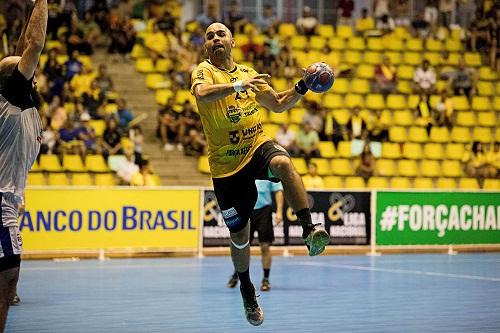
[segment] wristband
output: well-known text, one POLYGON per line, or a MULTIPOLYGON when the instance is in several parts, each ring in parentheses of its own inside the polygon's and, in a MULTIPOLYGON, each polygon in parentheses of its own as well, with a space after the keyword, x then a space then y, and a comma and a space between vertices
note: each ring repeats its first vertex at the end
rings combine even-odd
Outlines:
POLYGON ((238 81, 237 81, 233 83, 233 87, 236 92, 240 92, 244 90, 242 86, 242 82, 244 81, 240 80, 238 81))
POLYGON ((307 93, 308 89, 306 85, 304 80, 302 79, 295 84, 295 90, 298 94, 303 95, 305 95, 307 93))

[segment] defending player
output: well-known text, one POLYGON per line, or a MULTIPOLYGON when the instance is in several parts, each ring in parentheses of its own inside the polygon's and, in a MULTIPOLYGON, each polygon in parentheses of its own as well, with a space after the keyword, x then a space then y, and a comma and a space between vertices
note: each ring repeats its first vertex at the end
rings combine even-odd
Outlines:
POLYGON ((40 99, 33 82, 33 78, 45 41, 48 11, 47 6, 47 0, 36 0, 34 7, 28 22, 23 31, 17 45, 16 52, 19 56, 10 56, 0 60, 0 213, 0 331, 4 331, 9 303, 14 298, 18 279, 21 257, 21 240, 17 221, 18 213, 18 205, 23 202, 24 193, 27 175, 39 152, 42 129, 42 125, 38 111, 40 104, 40 99))
MULTIPOLYGON (((283 220, 283 206, 284 202, 283 193, 283 188, 281 183, 276 183, 264 180, 256 180, 256 184, 258 196, 254 209, 250 218, 250 244, 251 244, 256 230, 258 234, 259 243, 261 250, 263 274, 264 276, 262 280, 260 290, 263 291, 269 291, 271 287, 269 280, 272 258, 270 250, 270 246, 274 240, 274 234, 272 216, 272 195, 275 194, 276 208, 276 220, 279 225, 283 220)), ((235 271, 226 285, 230 288, 234 288, 239 281, 237 271, 235 271)))
POLYGON ((282 182, 286 199, 294 211, 303 228, 303 237, 311 255, 319 255, 329 242, 329 237, 325 230, 315 228, 312 222, 306 193, 300 177, 293 166, 287 152, 264 134, 258 108, 259 104, 274 112, 283 112, 294 106, 308 90, 304 81, 300 80, 293 88, 277 94, 264 79, 270 76, 266 74, 259 74, 251 68, 234 63, 232 56, 232 49, 235 45, 234 39, 226 26, 220 23, 214 23, 207 28, 205 35, 205 49, 209 59, 200 63, 192 74, 191 91, 195 96, 209 147, 209 161, 216 197, 226 224, 230 231, 232 260, 241 283, 240 288, 247 320, 253 325, 260 325, 264 319, 263 313, 256 300, 255 289, 250 280, 249 271, 250 252, 249 243, 249 222, 257 197, 255 179, 265 179, 282 182))

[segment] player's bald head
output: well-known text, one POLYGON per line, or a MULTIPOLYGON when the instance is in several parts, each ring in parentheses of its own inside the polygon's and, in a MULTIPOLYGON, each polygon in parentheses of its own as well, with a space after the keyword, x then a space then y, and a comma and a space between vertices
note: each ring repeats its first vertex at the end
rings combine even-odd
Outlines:
POLYGON ((22 58, 19 56, 9 56, 7 57, 6 57, 0 61, 0 87, 3 86, 4 81, 14 72, 16 66, 22 58))
POLYGON ((222 23, 218 22, 214 23, 213 23, 207 27, 205 34, 205 36, 210 32, 214 32, 222 30, 226 32, 229 36, 231 38, 232 38, 232 34, 230 30, 222 23))

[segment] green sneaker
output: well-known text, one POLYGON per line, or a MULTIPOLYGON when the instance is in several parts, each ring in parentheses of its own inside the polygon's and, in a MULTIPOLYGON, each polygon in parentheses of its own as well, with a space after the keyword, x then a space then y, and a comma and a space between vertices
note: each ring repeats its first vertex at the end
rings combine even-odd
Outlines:
POLYGON ((310 256, 315 256, 321 254, 324 250, 326 246, 330 243, 330 236, 325 230, 321 229, 317 229, 313 226, 306 237, 304 239, 305 244, 308 248, 310 256))
POLYGON ((262 324, 264 320, 264 315, 262 310, 257 302, 255 293, 255 289, 252 284, 252 291, 248 293, 243 290, 240 284, 240 289, 243 300, 244 309, 246 318, 249 323, 254 326, 258 326, 262 324))

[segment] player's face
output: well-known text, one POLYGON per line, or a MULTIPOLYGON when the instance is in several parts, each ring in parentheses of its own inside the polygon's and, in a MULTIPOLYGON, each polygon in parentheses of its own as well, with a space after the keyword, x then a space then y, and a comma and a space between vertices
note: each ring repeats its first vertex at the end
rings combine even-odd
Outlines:
POLYGON ((225 57, 231 53, 231 48, 234 47, 234 39, 233 39, 230 31, 224 25, 220 24, 213 24, 208 27, 205 36, 205 47, 210 58, 217 57, 215 58, 225 57))

